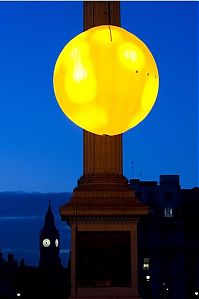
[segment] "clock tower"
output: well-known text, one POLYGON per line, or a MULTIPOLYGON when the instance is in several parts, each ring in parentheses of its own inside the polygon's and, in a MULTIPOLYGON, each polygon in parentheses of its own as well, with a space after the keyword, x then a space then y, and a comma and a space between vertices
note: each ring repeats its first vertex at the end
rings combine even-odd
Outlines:
POLYGON ((44 269, 53 269, 53 270, 60 267, 61 265, 59 254, 60 246, 60 240, 59 233, 55 225, 54 215, 53 215, 50 202, 49 200, 49 205, 45 217, 44 225, 40 233, 40 240, 39 238, 40 246, 40 257, 39 266, 44 269))

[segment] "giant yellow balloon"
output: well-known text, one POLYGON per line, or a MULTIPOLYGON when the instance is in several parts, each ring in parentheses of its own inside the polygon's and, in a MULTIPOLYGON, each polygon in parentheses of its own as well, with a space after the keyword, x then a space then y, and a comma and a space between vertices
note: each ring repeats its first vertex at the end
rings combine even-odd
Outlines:
POLYGON ((116 135, 124 132, 135 126, 145 118, 153 106, 157 96, 159 83, 159 79, 158 70, 154 59, 151 53, 145 44, 137 37, 124 29, 120 27, 105 25, 90 28, 71 40, 63 49, 58 58, 55 66, 53 79, 55 95, 62 110, 69 119, 82 128, 90 132, 101 135, 116 135))

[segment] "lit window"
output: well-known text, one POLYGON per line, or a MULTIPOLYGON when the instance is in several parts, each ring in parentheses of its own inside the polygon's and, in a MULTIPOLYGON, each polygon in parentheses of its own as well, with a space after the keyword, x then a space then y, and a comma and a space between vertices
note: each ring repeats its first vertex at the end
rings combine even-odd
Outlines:
POLYGON ((173 217, 173 209, 171 208, 165 208, 164 211, 164 217, 171 218, 173 217))
POLYGON ((196 290, 194 294, 196 295, 194 296, 198 296, 199 294, 198 290, 197 292, 196 290))
POLYGON ((150 275, 147 275, 146 278, 147 281, 150 281, 150 275))
POLYGON ((143 269, 144 270, 149 270, 149 258, 144 258, 143 269))

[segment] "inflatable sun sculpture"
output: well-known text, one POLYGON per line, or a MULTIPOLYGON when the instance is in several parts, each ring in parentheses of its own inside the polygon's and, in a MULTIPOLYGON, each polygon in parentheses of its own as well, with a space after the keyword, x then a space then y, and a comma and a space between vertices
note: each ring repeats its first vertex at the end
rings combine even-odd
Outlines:
POLYGON ((64 47, 57 60, 55 67, 53 80, 55 93, 58 103, 65 114, 69 119, 82 128, 90 132, 100 135, 116 135, 124 132, 135 126, 145 118, 152 108, 155 102, 158 93, 159 79, 158 70, 153 56, 147 47, 141 40, 131 33, 120 27, 109 25, 102 25, 85 31, 74 38, 64 47))

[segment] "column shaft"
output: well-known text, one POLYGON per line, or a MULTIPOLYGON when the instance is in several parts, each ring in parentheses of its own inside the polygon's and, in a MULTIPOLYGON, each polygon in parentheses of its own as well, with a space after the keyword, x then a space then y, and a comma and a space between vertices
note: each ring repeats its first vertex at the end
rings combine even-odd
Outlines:
MULTIPOLYGON (((83 169, 84 175, 99 174, 111 174, 122 175, 122 135, 112 136, 101 136, 97 135, 84 131, 84 136, 83 140, 84 144, 83 151, 83 169)), ((109 24, 120 26, 120 1, 84 1, 84 30, 88 29, 95 26, 109 24)))

